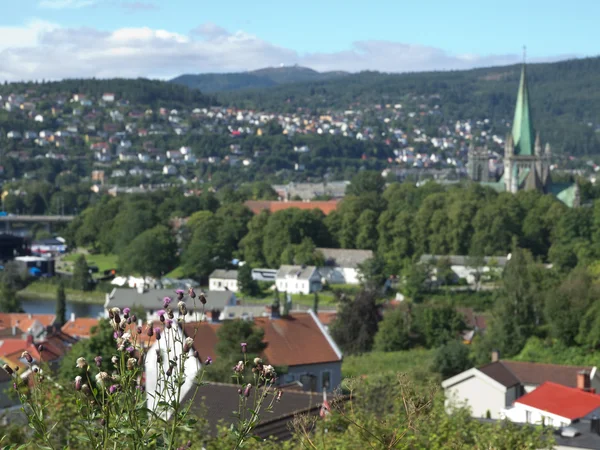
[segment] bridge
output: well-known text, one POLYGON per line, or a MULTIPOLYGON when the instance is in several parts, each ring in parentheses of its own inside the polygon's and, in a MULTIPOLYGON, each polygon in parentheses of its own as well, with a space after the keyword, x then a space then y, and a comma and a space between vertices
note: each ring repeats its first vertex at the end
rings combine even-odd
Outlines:
POLYGON ((66 223, 70 222, 74 220, 75 216, 63 215, 3 215, 5 216, 0 215, 0 224, 5 222, 10 223, 66 223))
POLYGON ((0 232, 3 232, 7 234, 15 234, 23 236, 29 234, 29 228, 35 224, 42 224, 47 231, 52 232, 53 225, 66 224, 74 220, 76 216, 64 215, 0 215, 0 232))

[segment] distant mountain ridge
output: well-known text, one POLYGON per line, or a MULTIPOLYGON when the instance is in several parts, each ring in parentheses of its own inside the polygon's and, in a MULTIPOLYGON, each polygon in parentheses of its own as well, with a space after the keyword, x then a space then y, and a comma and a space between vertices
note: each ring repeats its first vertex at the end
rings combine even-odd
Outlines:
POLYGON ((321 72, 308 68, 300 66, 283 66, 281 67, 270 67, 247 72, 227 73, 185 74, 170 80, 171 83, 182 85, 208 93, 238 90, 256 88, 266 88, 285 84, 301 82, 322 81, 342 77, 350 74, 342 71, 321 72))

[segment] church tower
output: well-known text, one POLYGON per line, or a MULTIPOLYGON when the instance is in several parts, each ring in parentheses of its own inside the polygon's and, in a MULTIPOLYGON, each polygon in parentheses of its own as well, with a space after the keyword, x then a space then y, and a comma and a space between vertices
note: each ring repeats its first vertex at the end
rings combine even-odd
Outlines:
POLYGON ((529 100, 529 94, 526 75, 526 68, 523 64, 520 80, 511 133, 507 136, 505 145, 504 174, 505 190, 514 193, 520 190, 536 190, 545 192, 549 181, 549 159, 543 151, 539 135, 535 133, 529 100))

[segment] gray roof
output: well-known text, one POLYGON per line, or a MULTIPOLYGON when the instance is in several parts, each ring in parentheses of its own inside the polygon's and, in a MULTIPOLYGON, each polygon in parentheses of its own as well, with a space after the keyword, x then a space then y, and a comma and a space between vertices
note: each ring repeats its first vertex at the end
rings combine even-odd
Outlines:
POLYGON ((369 250, 340 249, 326 248, 317 248, 316 250, 322 253, 325 258, 326 265, 333 265, 346 268, 355 268, 360 264, 374 256, 373 251, 369 250))
MULTIPOLYGON (((437 255, 423 254, 420 259, 420 263, 430 262, 428 263, 433 263, 441 259, 446 259, 450 261, 451 265, 457 265, 469 267, 469 264, 472 263, 470 256, 458 255, 437 255)), ((482 258, 486 265, 488 265, 493 261, 500 267, 504 267, 508 261, 508 257, 497 256, 499 257, 493 256, 490 257, 486 256, 482 258)))
MULTIPOLYGON (((117 307, 122 308, 127 307, 140 306, 148 310, 158 310, 163 308, 163 301, 164 297, 171 297, 176 303, 176 295, 173 289, 155 289, 146 291, 143 293, 138 293, 136 289, 124 288, 115 288, 111 294, 108 307, 117 307)), ((227 291, 204 291, 207 301, 206 310, 210 310, 214 308, 222 310, 225 306, 235 304, 235 296, 233 292, 227 291)), ((189 307, 193 305, 193 301, 186 295, 186 301, 189 307)))
POLYGON ((282 265, 277 272, 276 279, 285 278, 302 279, 306 280, 310 279, 313 274, 316 270, 315 266, 284 265, 283 265, 282 265))
POLYGON ((209 278, 233 280, 237 280, 238 276, 238 271, 236 270, 232 270, 216 269, 210 274, 209 278))

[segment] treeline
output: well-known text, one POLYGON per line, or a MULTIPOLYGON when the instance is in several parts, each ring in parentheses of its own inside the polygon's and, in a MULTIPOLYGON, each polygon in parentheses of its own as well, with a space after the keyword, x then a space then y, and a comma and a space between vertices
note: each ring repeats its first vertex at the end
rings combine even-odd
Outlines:
MULTIPOLYGON (((362 108, 366 105, 404 103, 411 105, 425 104, 429 107, 439 104, 445 123, 453 123, 458 120, 487 118, 498 125, 506 121, 512 121, 520 71, 520 65, 462 71, 396 74, 387 74, 376 72, 364 72, 332 80, 288 84, 265 89, 258 89, 218 94, 222 104, 273 111, 292 112, 300 108, 308 108, 319 111, 335 109, 362 108)), ((527 67, 531 102, 536 124, 543 137, 551 143, 555 151, 576 155, 588 155, 600 152, 600 140, 595 132, 600 114, 600 79, 598 74, 600 69, 600 58, 596 57, 545 64, 531 64, 527 67)))
MULTIPOLYGON (((315 247, 370 249, 377 255, 374 267, 385 276, 406 273, 421 254, 485 256, 507 256, 514 244, 530 251, 536 260, 551 263, 560 270, 567 270, 592 261, 600 256, 600 202, 588 208, 570 209, 553 197, 535 192, 499 193, 477 184, 460 185, 448 187, 433 182, 420 187, 407 183, 386 185, 378 172, 363 171, 353 178, 346 196, 335 211, 326 216, 321 211, 290 209, 274 213, 264 212, 253 216, 241 202, 249 199, 274 198, 275 194, 265 182, 225 188, 216 195, 207 191, 200 196, 185 197, 177 191, 103 199, 83 213, 72 225, 70 234, 76 245, 93 248, 104 253, 119 253, 143 232, 157 225, 167 225, 171 217, 189 217, 176 249, 187 275, 203 279, 215 268, 226 266, 233 258, 240 258, 254 267, 277 267, 281 264, 310 264, 316 261, 315 247)), ((597 194, 597 189, 589 186, 584 190, 591 201, 597 194)))

